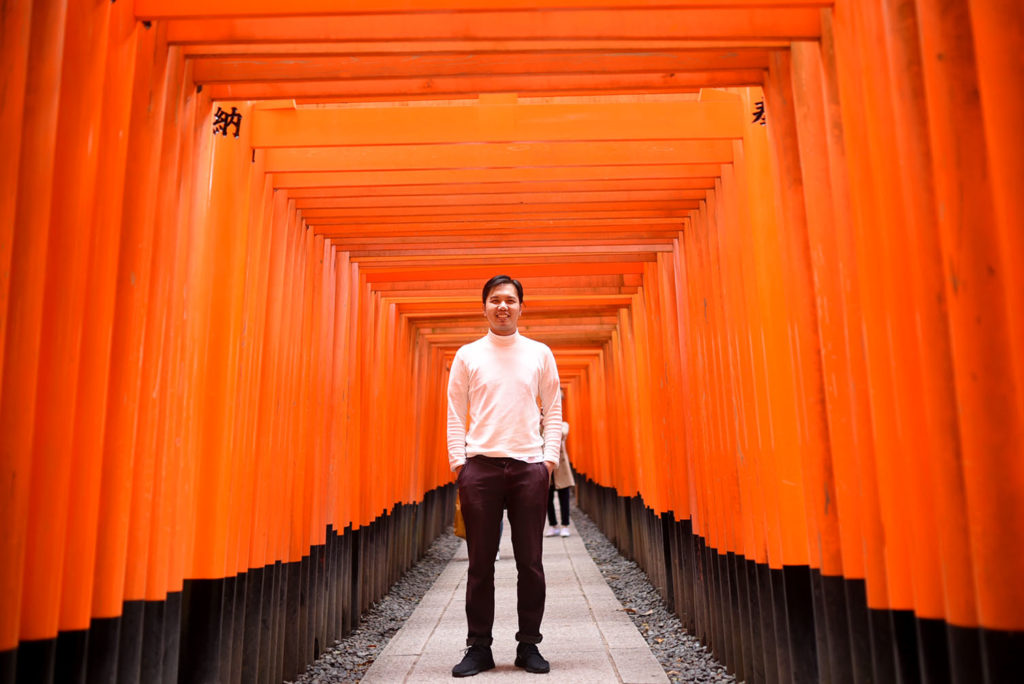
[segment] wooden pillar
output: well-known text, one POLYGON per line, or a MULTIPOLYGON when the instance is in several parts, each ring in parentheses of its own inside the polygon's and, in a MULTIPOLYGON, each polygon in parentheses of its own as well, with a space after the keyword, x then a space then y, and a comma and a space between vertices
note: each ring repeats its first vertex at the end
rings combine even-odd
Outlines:
POLYGON ((1010 270, 1018 256, 1010 248, 1021 243, 1001 231, 993 198, 993 187, 1002 195, 1003 189, 992 181, 986 129, 977 125, 984 121, 974 46, 986 38, 972 35, 971 16, 966 2, 937 3, 927 0, 917 3, 923 76, 937 208, 936 215, 948 310, 962 452, 962 464, 979 624, 983 629, 983 662, 989 682, 1011 676, 1018 669, 1013 663, 1014 641, 1007 632, 1021 633, 1024 610, 1024 588, 1016 579, 1024 569, 1024 555, 1011 552, 1015 540, 1024 537, 1024 519, 1017 494, 1024 485, 1024 465, 1017 456, 1024 450, 1024 405, 1016 362, 1021 356, 1015 345, 1017 313, 1010 310, 1011 302, 1018 302, 1019 274, 1010 270))
MULTIPOLYGON (((98 3, 70 3, 65 17, 51 16, 45 18, 76 27, 63 33, 59 89, 47 92, 57 108, 55 154, 52 169, 52 193, 23 199, 32 202, 50 202, 47 229, 37 224, 27 229, 48 231, 42 287, 42 310, 35 392, 28 395, 35 401, 31 443, 31 475, 27 481, 29 514, 25 549, 20 640, 31 641, 53 653, 60 624, 62 575, 67 559, 67 533, 86 532, 75 525, 95 506, 96 491, 71 493, 73 474, 91 475, 98 467, 96 445, 87 445, 81 454, 88 462, 78 461, 73 427, 80 379, 103 371, 93 365, 83 373, 81 363, 100 364, 100 358, 81 358, 89 270, 100 149, 77 144, 80 139, 98 139, 101 134, 106 50, 97 50, 94 42, 106 47, 109 23, 109 6, 98 3)), ((72 662, 44 659, 36 663, 44 680, 53 675, 84 674, 84 643, 80 641, 67 649, 75 655, 72 662)), ((67 596, 66 616, 76 622, 68 627, 83 629, 88 625, 88 596, 67 596)), ((32 673, 32 648, 27 646, 19 660, 19 672, 32 673)), ((46 154, 46 148, 34 149, 26 138, 23 154, 46 154)), ((68 589, 89 591, 76 584, 68 589)), ((26 396, 10 398, 26 402, 26 396)))
MULTIPOLYGON (((16 134, 20 139, 16 184, 12 184, 13 208, 8 204, 5 209, 13 218, 12 229, 4 228, 10 268, 7 284, 4 352, 0 394, 0 435, 3 457, 2 464, 4 481, 22 483, 0 502, 0 514, 5 531, 0 546, 5 563, 0 564, 0 593, 9 607, 0 614, 0 650, 14 649, 26 633, 22 626, 23 612, 36 609, 24 587, 31 506, 30 485, 33 467, 32 448, 34 432, 46 268, 54 178, 59 102, 54 96, 61 86, 66 10, 65 2, 35 3, 29 20, 20 5, 21 14, 11 14, 11 28, 18 32, 18 18, 30 23, 29 33, 26 84, 21 115, 5 111, 5 117, 24 122, 16 134)), ((35 656, 45 661, 46 653, 20 654, 19 662, 35 656)), ((8 46, 5 42, 5 57, 25 45, 8 46)), ((11 107, 17 109, 18 91, 12 91, 11 107)), ((14 67, 21 58, 17 55, 10 55, 14 67)), ((55 636, 39 634, 38 639, 55 636)))

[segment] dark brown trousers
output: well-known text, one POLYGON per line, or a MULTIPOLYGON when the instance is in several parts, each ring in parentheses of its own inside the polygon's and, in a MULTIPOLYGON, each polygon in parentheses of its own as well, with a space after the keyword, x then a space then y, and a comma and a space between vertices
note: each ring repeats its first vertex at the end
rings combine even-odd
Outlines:
POLYGON ((495 606, 494 595, 494 563, 499 544, 499 527, 503 508, 507 508, 518 578, 517 587, 519 630, 516 635, 516 641, 536 644, 542 640, 540 629, 545 603, 545 579, 542 561, 543 549, 543 532, 550 475, 544 463, 527 463, 512 458, 469 457, 458 478, 459 497, 465 522, 469 561, 466 597, 466 610, 468 626, 467 645, 491 645, 495 606))

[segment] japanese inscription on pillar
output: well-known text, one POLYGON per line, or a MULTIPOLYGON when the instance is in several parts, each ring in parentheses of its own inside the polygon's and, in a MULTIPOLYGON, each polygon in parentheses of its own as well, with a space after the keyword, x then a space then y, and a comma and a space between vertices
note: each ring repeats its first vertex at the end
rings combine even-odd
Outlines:
POLYGON ((214 135, 221 133, 226 137, 228 134, 228 129, 233 126, 235 139, 239 137, 242 115, 238 112, 237 107, 232 107, 230 113, 226 112, 219 106, 214 114, 213 129, 214 135))
POLYGON ((755 107, 753 114, 753 119, 751 123, 759 123, 763 126, 766 125, 766 115, 764 101, 762 100, 754 103, 755 107))

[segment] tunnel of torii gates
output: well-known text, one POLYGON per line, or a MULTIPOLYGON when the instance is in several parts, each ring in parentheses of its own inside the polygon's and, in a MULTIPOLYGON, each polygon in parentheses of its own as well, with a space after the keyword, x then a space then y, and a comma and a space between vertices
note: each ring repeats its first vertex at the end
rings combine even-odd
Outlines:
POLYGON ((526 295, 520 331, 551 346, 559 363, 580 505, 628 557, 635 558, 684 624, 745 682, 1021 682, 1024 623, 1024 5, 1017 0, 288 0, 10 0, 3 3, 0 187, 0 682, 276 682, 291 678, 352 626, 451 523, 455 492, 444 439, 446 371, 457 347, 485 333, 479 289, 496 272, 522 279, 526 295))

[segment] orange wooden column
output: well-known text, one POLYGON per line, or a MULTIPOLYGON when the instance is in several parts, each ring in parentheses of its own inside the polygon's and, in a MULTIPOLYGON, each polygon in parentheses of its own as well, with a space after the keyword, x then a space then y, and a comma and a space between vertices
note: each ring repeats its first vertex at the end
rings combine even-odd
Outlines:
MULTIPOLYGON (((669 432, 666 436, 665 443, 668 449, 668 465, 670 469, 665 483, 668 509, 678 521, 689 517, 689 503, 687 494, 686 449, 685 423, 682 419, 684 404, 681 394, 684 386, 681 359, 681 341, 679 335, 679 315, 675 284, 677 279, 673 253, 659 254, 657 274, 661 301, 659 315, 663 337, 662 342, 666 376, 663 389, 667 395, 667 413, 665 425, 669 432)), ((590 384, 585 376, 581 383, 590 384)), ((585 394, 582 387, 578 394, 585 394)))
MULTIPOLYGON (((1024 198, 1019 191, 1019 180, 1024 174, 1024 161, 1015 151, 1024 148, 1024 135, 1013 113, 1022 106, 1020 90, 1010 86, 1024 70, 1024 56, 1019 48, 1024 31, 1024 11, 1019 4, 1010 0, 989 1, 968 0, 969 14, 974 40, 973 45, 981 109, 981 120, 984 126, 990 185, 1001 250, 1003 269, 1007 282, 1007 308, 1014 349, 1013 364, 1019 403, 1024 402, 1024 306, 1024 262, 1024 241, 1019 227, 1024 224, 1024 198)), ((1018 408, 1018 416, 1024 415, 1024 410, 1018 408)))
MULTIPOLYGON (((8 140, 6 153, 0 160, 0 182, 2 187, 17 189, 19 182, 19 168, 21 156, 21 135, 25 118, 25 103, 31 33, 32 3, 27 0, 22 0, 8 5, 0 41, 0 73, 4 74, 6 95, 0 103, 0 129, 8 140)), ((11 191, 0 197, 0 295, 0 310, 4 315, 0 317, 0 382, 2 373, 7 323, 7 314, 11 283, 10 276, 15 223, 17 192, 11 191)), ((0 648, 6 648, 4 642, 0 640, 0 648)))
MULTIPOLYGON (((1020 239, 1000 230, 993 201, 993 188, 1001 197, 1006 192, 1000 184, 992 185, 985 128, 976 129, 977 122, 985 120, 978 91, 975 45, 986 39, 971 33, 970 12, 965 1, 939 8, 935 2, 917 2, 925 97, 936 197, 939 204, 936 212, 948 310, 961 439, 968 520, 980 626, 992 630, 1021 630, 1024 626, 1024 589, 1016 579, 1024 566, 1024 555, 1014 551, 1015 542, 1024 536, 1024 515, 1020 514, 1019 492, 1024 485, 1024 466, 1018 457, 1024 448, 1024 417, 1020 376, 1015 372, 1020 355, 1014 335, 1019 315, 1008 307, 1020 298, 1013 291, 1021 276, 1010 271, 1020 239), (962 232, 971 225, 969 240, 962 232)), ((1007 662, 986 663, 993 673, 1012 671, 1012 665, 1007 662)))
MULTIPOLYGON (((870 421, 870 396, 864 348, 853 335, 847 335, 847 361, 849 369, 850 412, 848 416, 855 439, 856 467, 851 471, 844 468, 843 458, 837 453, 837 492, 846 487, 853 487, 852 496, 859 496, 859 515, 862 523, 860 547, 864 565, 864 588, 853 582, 850 588, 852 597, 864 590, 866 607, 861 609, 854 600, 850 602, 854 663, 855 672, 871 672, 874 667, 875 676, 890 677, 892 653, 888 649, 872 650, 871 638, 886 639, 873 635, 877 625, 869 624, 868 608, 884 609, 888 604, 888 580, 885 567, 883 522, 879 499, 873 428, 870 421), (844 469, 845 477, 839 475, 839 469, 844 469)), ((863 110, 858 107, 840 110, 842 104, 859 102, 858 96, 851 93, 852 66, 842 61, 840 39, 835 36, 841 29, 832 30, 832 14, 827 12, 822 44, 822 51, 829 172, 832 185, 836 229, 828 232, 836 238, 834 266, 821 270, 822 283, 827 283, 830 271, 839 276, 842 300, 850 325, 857 325, 869 303, 861 300, 861 290, 858 284, 853 207, 862 208, 862 204, 853 200, 851 194, 862 181, 847 156, 862 148, 862 143, 853 141, 850 130, 863 131, 863 110)), ((844 553, 844 574, 856 579, 857 557, 849 558, 844 553)), ((838 447, 843 424, 835 420, 838 447)), ((823 285, 822 292, 828 292, 828 285, 823 285)), ((826 249, 822 240, 819 249, 826 249)))
POLYGON ((334 515, 330 518, 337 529, 344 530, 352 524, 351 492, 358 487, 349 479, 348 467, 350 456, 348 449, 350 424, 348 419, 350 371, 349 365, 351 345, 353 338, 350 305, 352 295, 351 270, 347 256, 344 252, 336 251, 334 255, 336 282, 336 300, 334 318, 335 353, 332 375, 334 402, 332 420, 334 427, 331 441, 336 495, 334 506, 334 515))
MULTIPOLYGON (((85 49, 102 62, 102 103, 98 105, 100 121, 94 184, 86 183, 84 189, 94 192, 91 243, 86 248, 89 259, 79 365, 78 393, 75 409, 73 435, 75 455, 72 466, 65 562, 60 593, 61 603, 60 632, 69 633, 90 628, 97 577, 95 573, 99 532, 98 521, 102 498, 101 485, 104 457, 104 430, 107 416, 108 382, 111 366, 111 332, 114 324, 119 248, 121 238, 132 94, 119 80, 126 76, 132 81, 136 65, 137 27, 128 7, 94 7, 95 20, 106 23, 106 27, 98 27, 85 49), (98 41, 105 49, 97 50, 98 41)), ((66 672, 84 673, 88 660, 97 673, 106 670, 103 656, 98 653, 89 658, 84 648, 71 657, 60 658, 59 667, 66 672)))
MULTIPOLYGON (((808 235, 815 287, 824 395, 830 438, 830 453, 835 485, 834 492, 843 589, 848 601, 830 606, 842 605, 846 624, 835 624, 840 612, 829 615, 829 657, 827 665, 832 677, 840 678, 853 673, 854 679, 870 677, 871 659, 867 610, 863 603, 865 571, 865 545, 879 553, 873 535, 867 535, 862 489, 875 484, 862 481, 858 463, 867 463, 873 479, 871 426, 866 413, 866 381, 862 376, 862 350, 848 332, 855 328, 860 311, 859 292, 856 287, 854 254, 848 244, 853 239, 843 154, 842 129, 836 112, 837 102, 830 32, 826 29, 822 45, 804 44, 792 46, 793 92, 797 120, 808 235)), ((824 580, 834 584, 837 578, 833 575, 824 580)))
POLYGON ((248 220, 252 233, 246 257, 246 276, 240 366, 242 377, 237 389, 236 404, 243 408, 236 417, 237 451, 249 455, 240 466, 243 477, 240 488, 237 549, 238 554, 234 564, 236 572, 243 573, 250 569, 261 569, 274 560, 267 557, 266 534, 270 522, 266 518, 266 502, 262 497, 268 486, 260 479, 269 475, 265 469, 269 447, 269 436, 259 428, 265 409, 264 392, 272 396, 272 388, 265 384, 265 370, 271 363, 265 358, 270 294, 271 262, 275 245, 274 240, 281 227, 280 203, 273 192, 272 179, 262 171, 263 152, 255 151, 252 162, 252 198, 248 220))
POLYGON ((779 207, 783 224, 779 230, 785 289, 791 320, 791 352, 795 361, 793 381, 796 393, 796 419, 800 432, 798 442, 803 462, 810 529, 811 566, 819 568, 825 576, 842 576, 842 562, 838 532, 838 509, 830 503, 835 502, 835 486, 832 468, 821 364, 821 345, 818 331, 815 287, 807 238, 805 195, 797 141, 797 123, 794 108, 789 56, 779 53, 774 55, 765 89, 766 107, 772 110, 769 134, 773 142, 776 167, 774 176, 779 186, 779 207))
MULTIPOLYGON (((53 639, 58 633, 61 598, 59 591, 67 546, 69 515, 80 516, 86 511, 71 509, 72 503, 91 508, 98 493, 86 490, 72 500, 71 477, 77 463, 87 476, 97 469, 98 449, 86 456, 88 463, 74 460, 73 430, 78 385, 89 267, 99 150, 80 145, 76 141, 100 136, 106 51, 95 49, 94 41, 105 47, 109 23, 109 5, 79 5, 71 3, 65 21, 78 29, 64 33, 60 88, 56 97, 60 112, 57 120, 56 147, 67 152, 56 155, 53 170, 54 191, 50 216, 50 232, 63 238, 49 241, 47 247, 34 420, 30 490, 21 636, 23 640, 53 639), (64 228, 77 224, 79 229, 68 231, 64 228)), ((88 597, 74 596, 72 612, 79 628, 86 627, 88 597)), ((86 363, 103 363, 95 357, 86 363)))
MULTIPOLYGON (((159 161, 163 173, 155 201, 158 206, 175 206, 174 211, 158 212, 155 219, 152 265, 140 376, 141 387, 156 388, 149 392, 140 392, 135 448, 149 468, 133 468, 131 523, 124 551, 112 544, 110 566, 115 568, 122 552, 129 558, 143 557, 145 562, 125 563, 123 598, 134 601, 169 602, 183 590, 185 533, 179 503, 190 479, 180 438, 182 431, 180 405, 183 399, 180 382, 184 318, 183 297, 189 235, 186 225, 187 205, 180 200, 189 195, 193 182, 190 165, 195 113, 187 65, 173 61, 168 76, 168 105, 164 107, 164 136, 159 161)), ((103 600, 112 602, 117 593, 106 589, 103 600)), ((94 611, 98 611, 98 604, 94 599, 94 611)))
MULTIPOLYGON (((900 171, 914 179, 903 184, 904 221, 892 225, 896 236, 907 233, 907 261, 914 290, 915 329, 907 333, 917 337, 913 359, 919 363, 922 391, 907 398, 910 402, 922 404, 928 450, 911 450, 916 457, 915 471, 927 474, 921 481, 934 519, 926 539, 927 549, 917 555, 917 563, 932 561, 914 577, 919 597, 929 598, 928 602, 917 599, 917 614, 924 617, 942 617, 951 625, 977 625, 973 572, 969 544, 970 535, 965 510, 963 473, 958 461, 962 458, 948 318, 944 298, 934 296, 944 290, 943 264, 936 227, 936 208, 923 83, 920 78, 921 59, 916 18, 898 3, 884 2, 874 36, 884 36, 890 56, 891 93, 902 93, 899 99, 886 98, 893 106, 896 149, 900 157, 900 171)), ((981 665, 977 642, 948 627, 931 634, 923 628, 919 637, 925 649, 942 654, 948 649, 949 666, 957 679, 968 681, 981 665)), ((942 668, 941 658, 935 658, 937 670, 942 668)))
POLYGON ((251 228, 248 223, 252 196, 262 199, 262 183, 253 193, 248 119, 252 109, 247 103, 220 103, 221 111, 238 111, 243 119, 238 130, 229 129, 220 136, 214 127, 214 107, 205 107, 197 120, 198 168, 210 181, 195 188, 190 232, 185 334, 185 366, 187 370, 186 424, 190 424, 186 449, 192 450, 195 462, 191 525, 192 547, 187 576, 194 581, 184 611, 195 615, 182 634, 182 677, 219 678, 220 650, 229 648, 233 634, 221 626, 223 610, 220 599, 227 585, 219 580, 232 574, 238 548, 235 509, 239 493, 232 480, 239 456, 235 446, 240 436, 235 431, 237 414, 245 409, 233 401, 238 393, 240 349, 248 244, 251 228))
MULTIPOLYGON (((26 81, 34 85, 25 89, 23 112, 33 112, 31 117, 22 116, 21 143, 13 211, 13 230, 4 236, 10 240, 9 298, 6 302, 4 356, 0 397, 0 433, 3 444, 4 477, 9 481, 25 482, 0 503, 4 529, 11 531, 0 541, 4 562, 0 567, 0 592, 11 600, 0 616, 0 648, 13 649, 24 634, 21 623, 26 608, 34 610, 24 586, 30 515, 30 490, 38 372, 43 315, 43 297, 53 189, 59 104, 54 94, 60 91, 66 8, 66 3, 46 3, 33 6, 28 48, 26 81)), ((18 108, 16 92, 10 105, 18 108)), ((5 46, 5 51, 25 46, 5 46)))
POLYGON ((279 480, 274 469, 276 461, 272 456, 277 450, 275 413, 278 393, 278 377, 282 356, 282 312, 284 308, 284 291, 286 239, 290 225, 288 216, 287 197, 285 193, 278 191, 273 193, 268 224, 265 228, 267 244, 266 275, 261 350, 258 402, 254 442, 255 478, 253 534, 248 561, 249 567, 259 567, 271 563, 279 557, 276 543, 274 507, 277 500, 274 484, 279 480))
MULTIPOLYGON (((125 596, 125 577, 129 564, 136 573, 135 558, 129 563, 127 544, 133 497, 139 493, 132 475, 135 468, 138 402, 141 390, 140 379, 153 258, 156 195, 160 180, 160 155, 165 133, 165 104, 170 92, 176 95, 175 86, 168 78, 168 55, 157 31, 142 32, 134 66, 130 134, 127 140, 127 147, 122 223, 116 275, 116 293, 112 320, 109 325, 111 366, 105 401, 107 407, 100 443, 103 449, 102 479, 99 483, 98 532, 95 555, 96 584, 92 592, 92 615, 105 618, 120 617, 125 596)), ((139 458, 144 463, 152 454, 146 450, 139 458)), ((138 562, 145 563, 145 555, 138 562)))
MULTIPOLYGON (((728 333, 728 350, 733 377, 732 410, 736 416, 734 437, 740 495, 743 504, 740 513, 741 537, 736 549, 747 561, 768 565, 764 522, 765 508, 764 498, 758 483, 757 465, 764 457, 758 415, 757 383, 753 355, 750 304, 752 296, 749 267, 744 262, 751 252, 745 247, 746 203, 735 165, 723 166, 721 179, 716 185, 716 195, 719 199, 720 221, 715 235, 722 274, 724 316, 728 333)), ((742 142, 735 142, 734 158, 743 159, 742 142)))

